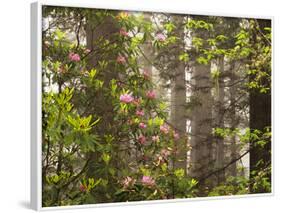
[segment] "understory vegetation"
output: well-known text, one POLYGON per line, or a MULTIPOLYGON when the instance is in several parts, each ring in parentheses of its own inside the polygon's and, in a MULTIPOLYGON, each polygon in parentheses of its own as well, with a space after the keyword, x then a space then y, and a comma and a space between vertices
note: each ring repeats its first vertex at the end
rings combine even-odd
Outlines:
POLYGON ((105 10, 43 6, 42 52, 42 80, 43 86, 42 109, 42 156, 43 206, 57 206, 149 200, 266 193, 271 192, 271 24, 270 20, 176 14, 105 10))

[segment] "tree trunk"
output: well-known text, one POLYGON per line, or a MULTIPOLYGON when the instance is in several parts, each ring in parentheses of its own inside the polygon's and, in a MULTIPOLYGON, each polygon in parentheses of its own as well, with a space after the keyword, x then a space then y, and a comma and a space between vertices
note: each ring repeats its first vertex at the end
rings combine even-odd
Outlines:
MULTIPOLYGON (((194 68, 191 81, 192 81, 194 86, 193 91, 191 98, 193 105, 191 116, 191 137, 190 144, 191 148, 190 157, 190 163, 189 170, 190 176, 196 178, 194 179, 199 179, 208 174, 213 170, 213 156, 212 125, 212 113, 213 99, 211 91, 212 87, 211 74, 211 64, 210 60, 207 64, 199 63, 196 60, 194 63, 194 68)), ((205 41, 210 37, 209 32, 203 29, 196 29, 192 34, 193 37, 198 37, 205 41)), ((200 184, 200 196, 206 196, 205 190, 207 189, 206 186, 210 185, 210 183, 214 181, 209 179, 200 184)), ((196 20, 203 20, 208 22, 210 18, 206 17, 199 16, 193 18, 196 20)), ((208 48, 206 42, 201 48, 208 48)), ((201 53, 199 52, 195 52, 197 53, 195 57, 199 57, 201 53)))
MULTIPOLYGON (((174 169, 183 169, 186 174, 187 162, 187 146, 185 138, 186 128, 186 117, 185 113, 186 109, 186 94, 185 63, 178 60, 175 65, 173 72, 174 77, 172 82, 171 97, 171 122, 176 129, 177 129, 181 139, 175 142, 175 148, 176 152, 175 157, 173 164, 174 169)), ((180 26, 175 30, 175 36, 180 38, 176 45, 177 45, 176 50, 174 54, 177 56, 181 54, 184 50, 184 32, 182 27, 181 27, 184 20, 184 16, 177 16, 172 17, 172 20, 176 26, 180 26)))
MULTIPOLYGON (((217 97, 214 112, 215 110, 215 127, 222 128, 224 128, 224 99, 225 95, 224 88, 224 78, 222 77, 224 72, 224 56, 220 56, 218 60, 218 72, 219 70, 218 83, 220 85, 216 85, 216 91, 217 89, 216 95, 217 97)), ((216 160, 215 167, 218 169, 223 168, 224 165, 225 151, 224 139, 221 137, 216 137, 216 155, 215 162, 216 160)), ((217 180, 218 184, 224 181, 225 179, 225 172, 223 169, 217 176, 217 180)))
MULTIPOLYGON (((153 52, 152 41, 150 39, 146 39, 145 45, 144 43, 141 47, 141 48, 145 56, 140 56, 139 59, 140 57, 139 61, 143 68, 143 69, 147 71, 149 76, 152 77, 152 67, 153 67, 150 61, 147 60, 147 59, 151 60, 153 57, 153 52)), ((151 17, 150 13, 145 13, 144 16, 144 21, 149 22, 151 22, 151 17)))
MULTIPOLYGON (((113 43, 114 36, 113 35, 120 31, 117 27, 116 21, 110 16, 109 16, 104 19, 102 24, 98 24, 97 27, 89 21, 86 25, 86 45, 88 49, 92 50, 91 54, 89 55, 87 65, 88 69, 97 68, 98 66, 98 62, 104 61, 109 62, 106 68, 102 72, 103 74, 99 75, 99 79, 104 82, 104 87, 109 87, 110 81, 118 78, 118 72, 115 71, 115 61, 119 52, 115 52, 117 51, 108 52, 105 54, 100 54, 98 51, 100 43, 107 39, 109 43, 113 43)), ((111 125, 114 123, 114 113, 112 104, 104 94, 101 93, 92 95, 94 105, 91 105, 94 114, 103 118, 99 123, 96 129, 95 129, 101 137, 104 137, 105 135, 110 134, 114 131, 114 126, 111 125)), ((100 152, 95 151, 88 154, 90 159, 89 166, 87 172, 87 176, 90 177, 107 179, 107 175, 97 172, 101 167, 100 162, 101 156, 100 152)), ((118 170, 120 162, 117 158, 119 154, 117 147, 115 147, 113 153, 111 161, 114 165, 111 165, 118 170)), ((108 190, 112 190, 114 194, 114 189, 109 185, 113 184, 114 180, 108 180, 108 190)), ((104 197, 100 197, 100 202, 109 199, 104 197)), ((87 92, 91 94, 92 90, 90 88, 87 92)), ((105 143, 105 139, 102 138, 101 143, 105 143)), ((102 194, 103 192, 99 192, 102 194)))
MULTIPOLYGON (((235 98, 237 94, 237 89, 236 85, 234 85, 229 88, 230 98, 230 106, 231 104, 230 113, 231 118, 230 119, 230 123, 231 129, 234 129, 238 127, 237 117, 236 112, 236 107, 235 98)), ((230 150, 230 160, 235 159, 238 157, 239 153, 239 149, 237 149, 236 138, 236 136, 235 135, 230 138, 230 147, 229 152, 230 150)), ((235 73, 236 68, 235 64, 237 63, 235 62, 231 62, 230 67, 230 82, 235 82, 237 79, 237 77, 235 73)), ((237 162, 234 162, 229 168, 230 176, 234 176, 235 178, 237 175, 237 162)))
MULTIPOLYGON (((250 90, 250 129, 253 130, 258 129, 256 130, 264 131, 264 127, 271 126, 271 92, 263 93, 257 90, 250 90)), ((257 174, 256 172, 254 175, 253 171, 260 172, 266 167, 271 164, 271 143, 270 141, 263 147, 255 145, 259 141, 251 141, 250 158, 250 189, 251 193, 263 193, 263 191, 255 190, 253 186, 255 182, 255 178, 257 174)), ((261 32, 265 34, 264 29, 266 27, 271 27, 271 22, 268 20, 263 20, 259 19, 258 22, 261 32)), ((253 32, 253 43, 257 42, 256 41, 256 34, 254 34, 258 32, 253 32)), ((271 179, 271 174, 269 174, 268 178, 271 179)), ((270 73, 270 70, 267 71, 270 73)))
POLYGON ((199 179, 203 174, 207 174, 210 169, 210 165, 212 157, 212 134, 211 136, 212 128, 211 124, 212 118, 212 97, 211 93, 210 68, 210 64, 207 65, 197 64, 195 66, 193 77, 195 87, 192 97, 196 100, 196 105, 193 110, 191 118, 191 149, 190 162, 191 166, 190 171, 190 175, 195 178, 199 179))

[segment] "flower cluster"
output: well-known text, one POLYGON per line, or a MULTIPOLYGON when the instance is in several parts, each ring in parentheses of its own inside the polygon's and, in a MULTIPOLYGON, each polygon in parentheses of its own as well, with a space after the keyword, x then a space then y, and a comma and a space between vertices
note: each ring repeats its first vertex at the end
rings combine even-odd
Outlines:
POLYGON ((158 135, 154 135, 153 137, 152 135, 152 141, 155 142, 159 142, 160 139, 158 135))
POLYGON ((175 130, 173 133, 173 135, 175 140, 181 139, 180 138, 179 132, 178 134, 175 130))
POLYGON ((165 148, 161 150, 159 154, 158 153, 156 157, 157 163, 157 165, 164 163, 166 162, 164 161, 167 161, 169 156, 171 155, 171 151, 167 149, 166 150, 165 148))
POLYGON ((119 55, 116 60, 117 63, 121 64, 125 64, 126 62, 126 58, 123 56, 119 55))
POLYGON ((164 134, 168 134, 170 129, 170 127, 166 124, 164 124, 160 126, 160 131, 164 133, 164 134))
POLYGON ((142 121, 140 124, 139 122, 139 128, 144 129, 147 127, 146 124, 145 125, 142 121))
POLYGON ((165 35, 161 33, 157 33, 155 37, 156 39, 157 40, 161 42, 164 42, 166 39, 165 35))
POLYGON ((144 135, 140 135, 138 138, 139 143, 141 144, 145 144, 146 140, 146 137, 144 135))
POLYGON ((150 99, 155 99, 156 97, 156 92, 152 90, 148 91, 146 93, 147 98, 150 99))
POLYGON ((79 187, 79 190, 82 192, 86 192, 87 190, 87 186, 86 186, 83 184, 82 183, 79 187))
POLYGON ((129 36, 129 33, 123 28, 121 28, 119 32, 119 33, 121 36, 125 36, 125 37, 129 36))
POLYGON ((166 149, 162 149, 160 153, 161 156, 165 158, 166 158, 172 153, 170 151, 166 149))
POLYGON ((121 182, 124 188, 127 188, 134 185, 136 181, 135 179, 128 176, 127 177, 126 176, 122 182, 121 182))
POLYGON ((143 185, 152 186, 156 185, 155 184, 155 181, 152 177, 148 176, 143 176, 141 181, 143 185))
POLYGON ((124 103, 129 103, 133 102, 134 99, 132 95, 130 94, 121 94, 120 97, 120 101, 124 103))
POLYGON ((142 117, 140 116, 144 116, 144 110, 137 110, 136 113, 136 115, 142 117))
POLYGON ((150 77, 149 71, 146 69, 143 70, 143 75, 144 79, 148 80, 150 77))
POLYGON ((77 54, 72 52, 68 54, 70 55, 68 56, 69 60, 76 62, 80 61, 80 56, 77 54))

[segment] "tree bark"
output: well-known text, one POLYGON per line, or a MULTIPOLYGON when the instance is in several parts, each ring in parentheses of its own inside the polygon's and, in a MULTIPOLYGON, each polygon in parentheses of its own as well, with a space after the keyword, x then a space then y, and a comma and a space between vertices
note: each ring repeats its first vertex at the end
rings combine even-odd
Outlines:
MULTIPOLYGON (((176 129, 177 129, 181 139, 179 141, 175 141, 175 148, 176 152, 175 157, 173 164, 174 169, 183 169, 186 175, 187 163, 187 146, 185 138, 186 128, 186 112, 185 114, 186 108, 186 88, 185 81, 186 83, 185 74, 185 62, 177 60, 173 72, 174 77, 172 81, 171 96, 171 122, 176 129)), ((179 26, 175 30, 175 36, 179 37, 179 42, 177 42, 177 46, 176 50, 174 54, 177 56, 181 54, 184 50, 184 31, 183 27, 181 27, 184 20, 184 16, 177 15, 172 18, 172 20, 176 26, 179 26)))
MULTIPOLYGON (((191 98, 194 103, 192 110, 191 119, 191 137, 190 144, 191 148, 190 157, 190 165, 189 172, 190 176, 196 178, 194 179, 199 179, 210 172, 214 166, 213 157, 212 129, 212 113, 213 99, 211 91, 212 86, 211 75, 211 64, 210 60, 207 64, 201 64, 196 61, 194 64, 194 68, 191 81, 192 81, 194 86, 193 91, 191 98)), ((192 36, 201 38, 204 42, 209 38, 209 32, 205 30, 201 29, 196 29, 192 34, 192 36)), ((205 192, 206 186, 209 185, 207 181, 211 182, 214 180, 206 180, 201 186, 200 195, 205 196, 205 192)), ((200 20, 209 21, 209 17, 194 17, 195 20, 200 20)), ((208 48, 205 43, 202 48, 208 48)), ((200 52, 197 52, 199 55, 200 57, 200 52)))
MULTIPOLYGON (((115 71, 115 61, 118 55, 118 52, 114 51, 101 54, 95 50, 99 49, 100 42, 108 40, 110 44, 114 42, 114 34, 119 32, 116 21, 113 17, 108 16, 99 24, 93 24, 88 19, 86 26, 86 47, 92 51, 88 58, 87 65, 88 69, 97 68, 98 66, 98 62, 104 61, 108 62, 107 67, 103 70, 99 76, 99 80, 102 80, 104 83, 104 87, 109 87, 110 81, 118 78, 118 72, 115 71)), ((102 138, 106 135, 112 134, 112 131, 114 131, 114 126, 111 125, 114 124, 114 113, 112 104, 108 98, 102 93, 93 94, 93 103, 90 107, 89 113, 92 113, 102 118, 99 123, 95 130, 102 137, 101 143, 105 143, 105 138, 102 138)), ((97 151, 89 152, 88 156, 90 160, 87 172, 87 177, 94 177, 95 179, 102 178, 106 179, 108 178, 106 174, 102 174, 97 172, 101 167, 100 162, 101 157, 101 153, 97 151)), ((117 158, 118 158, 118 147, 115 145, 113 148, 113 153, 112 158, 110 162, 114 164, 114 168, 118 169, 120 162, 117 158)), ((108 180, 109 182, 108 186, 111 184, 113 184, 113 180, 108 180)), ((105 197, 99 199, 102 201, 109 199, 105 197)), ((90 95, 92 91, 90 88, 87 92, 90 95)), ((114 190, 113 188, 109 187, 108 190, 114 190)))
MULTIPOLYGON (((250 90, 250 129, 253 130, 258 129, 256 130, 264 131, 264 127, 271 126, 271 92, 263 93, 257 90, 250 90)), ((258 147, 256 143, 259 141, 253 140, 251 141, 250 158, 250 189, 251 193, 263 193, 263 191, 256 190, 253 186, 255 182, 256 173, 254 175, 253 171, 257 171, 257 172, 262 171, 267 164, 271 165, 271 140, 263 147, 259 146, 258 147)), ((261 33, 265 33, 264 30, 265 27, 271 27, 271 21, 261 19, 256 22, 258 22, 261 33)), ((256 41, 257 35, 253 31, 253 43, 257 42, 256 41)), ((271 174, 268 175, 269 180, 271 180, 271 174)), ((267 71, 270 73, 270 70, 267 71)), ((251 60, 255 60, 254 58, 251 60)))
MULTIPOLYGON (((230 110, 230 114, 231 118, 230 119, 230 123, 231 129, 234 129, 238 127, 238 124, 236 112, 236 106, 235 99, 237 92, 237 87, 238 86, 234 85, 229 88, 230 98, 230 103, 231 107, 230 110)), ((239 153, 239 149, 237 149, 236 138, 236 136, 235 135, 230 138, 230 150, 229 148, 230 155, 230 159, 235 159, 238 157, 239 153)), ((237 77, 235 73, 236 68, 235 64, 237 63, 235 62, 231 62, 230 67, 230 73, 231 71, 230 78, 230 82, 235 82, 237 79, 237 77)), ((237 162, 235 162, 229 167, 229 172, 231 177, 232 176, 236 177, 237 175, 237 162)))
POLYGON ((195 178, 199 179, 203 174, 207 174, 210 169, 210 165, 212 157, 212 134, 211 136, 212 128, 211 124, 212 118, 212 97, 210 87, 211 89, 210 72, 210 64, 206 65, 198 64, 195 66, 193 79, 196 86, 195 90, 193 93, 193 98, 196 99, 197 104, 194 108, 191 119, 191 134, 192 132, 191 141, 191 153, 190 160, 191 166, 190 171, 190 175, 195 178))
MULTIPOLYGON (((216 94, 217 98, 216 97, 215 112, 215 127, 222 128, 224 128, 224 99, 225 95, 224 88, 224 78, 222 77, 224 72, 224 56, 222 56, 218 58, 218 72, 219 70, 218 83, 220 85, 217 85, 218 88, 216 89, 218 94, 216 94)), ((224 139, 220 137, 216 137, 216 156, 215 160, 216 162, 215 164, 216 168, 223 168, 224 164, 225 154, 225 150, 224 139)), ((225 172, 223 169, 217 176, 217 180, 218 184, 224 181, 225 179, 225 172)))

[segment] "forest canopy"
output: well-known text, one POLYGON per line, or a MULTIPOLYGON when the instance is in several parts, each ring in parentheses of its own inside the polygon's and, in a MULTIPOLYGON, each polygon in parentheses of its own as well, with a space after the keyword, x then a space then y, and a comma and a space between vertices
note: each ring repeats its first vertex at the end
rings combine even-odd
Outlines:
POLYGON ((42 203, 43 207, 150 200, 267 193, 271 193, 271 20, 264 19, 242 18, 149 12, 121 11, 113 10, 43 6, 42 33, 42 203))

